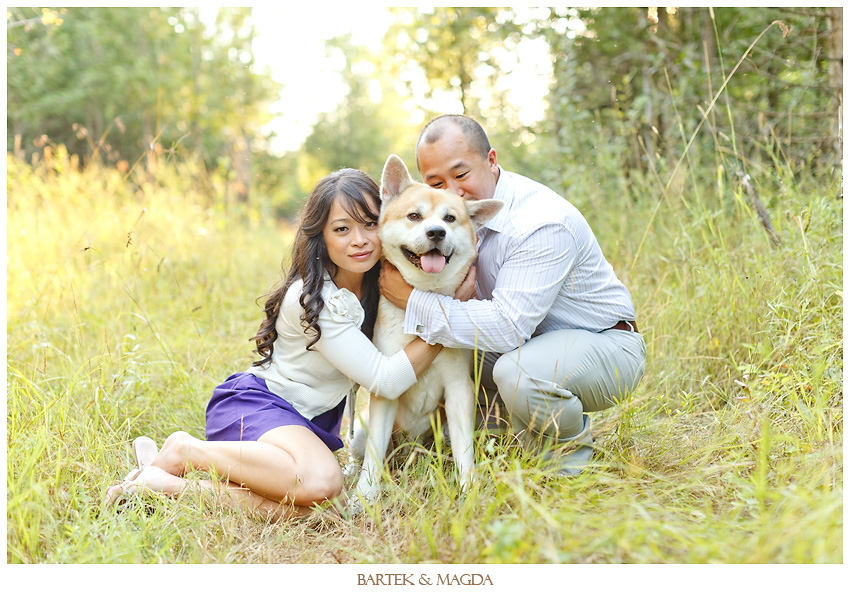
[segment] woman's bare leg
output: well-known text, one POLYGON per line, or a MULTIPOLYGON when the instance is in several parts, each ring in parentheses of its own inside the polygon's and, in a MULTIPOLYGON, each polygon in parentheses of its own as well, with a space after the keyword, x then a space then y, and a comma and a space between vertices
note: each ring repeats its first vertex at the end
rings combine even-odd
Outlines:
POLYGON ((182 476, 188 467, 204 471, 213 470, 222 477, 249 490, 256 495, 275 502, 307 507, 333 498, 342 492, 343 481, 340 467, 334 455, 322 441, 307 428, 299 426, 285 426, 270 430, 257 441, 202 441, 184 432, 174 433, 168 438, 152 464, 175 476, 182 476))
POLYGON ((225 484, 217 483, 207 480, 202 480, 198 483, 201 489, 208 489, 215 492, 225 502, 236 509, 264 515, 275 521, 306 516, 311 512, 311 508, 287 503, 276 502, 261 496, 248 489, 231 482, 225 484))
POLYGON ((111 487, 107 492, 107 500, 114 500, 122 494, 134 494, 142 490, 149 490, 168 495, 178 495, 193 487, 210 494, 238 510, 259 514, 277 520, 303 516, 310 512, 309 508, 272 501, 254 493, 248 489, 230 482, 223 483, 206 480, 191 482, 183 478, 169 473, 153 465, 148 465, 133 480, 127 479, 119 485, 111 487))

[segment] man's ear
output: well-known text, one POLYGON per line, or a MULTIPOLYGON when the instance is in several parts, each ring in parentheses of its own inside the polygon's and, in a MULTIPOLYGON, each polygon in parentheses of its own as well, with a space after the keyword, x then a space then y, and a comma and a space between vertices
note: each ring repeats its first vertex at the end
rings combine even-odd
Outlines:
POLYGON ((483 200, 473 200, 465 201, 468 213, 474 225, 476 231, 480 229, 484 224, 497 214, 504 204, 503 201, 496 199, 487 199, 483 200))
POLYGON ((410 175, 408 170, 403 161, 396 155, 392 154, 388 158, 384 166, 381 178, 381 199, 382 203, 388 203, 395 199, 408 187, 414 182, 410 175))

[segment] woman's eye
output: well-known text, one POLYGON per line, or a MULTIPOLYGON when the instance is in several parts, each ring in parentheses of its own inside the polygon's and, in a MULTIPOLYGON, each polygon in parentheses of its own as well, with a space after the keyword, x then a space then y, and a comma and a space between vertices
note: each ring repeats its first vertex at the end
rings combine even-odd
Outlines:
POLYGON ((448 214, 444 217, 444 221, 445 221, 448 223, 452 223, 456 221, 456 217, 454 215, 448 214))
POLYGON ((377 227, 377 222, 368 222, 364 225, 368 228, 373 228, 377 227))
POLYGON ((466 173, 462 173, 456 176, 457 179, 460 179, 467 175, 468 172, 464 172, 466 173))
POLYGON ((410 221, 419 221, 421 218, 419 214, 417 213, 411 213, 407 216, 410 221))
POLYGON ((346 227, 342 226, 344 227, 339 227, 335 229, 335 232, 339 233, 343 233, 348 231, 348 227, 346 227))
POLYGON ((433 188, 438 189, 442 187, 442 183, 438 182, 436 183, 432 183, 430 186, 433 188))

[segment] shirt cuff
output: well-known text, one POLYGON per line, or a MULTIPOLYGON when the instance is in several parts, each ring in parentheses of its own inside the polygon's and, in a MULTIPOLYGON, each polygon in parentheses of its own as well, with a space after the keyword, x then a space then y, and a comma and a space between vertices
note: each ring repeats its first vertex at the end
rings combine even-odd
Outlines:
POLYGON ((391 389, 388 388, 387 395, 383 395, 387 399, 395 399, 415 384, 417 380, 415 372, 411 363, 405 351, 401 350, 389 358, 388 362, 389 374, 389 378, 393 385, 391 389))
POLYGON ((435 294, 418 290, 414 288, 409 298, 405 312, 404 326, 403 330, 405 334, 416 335, 432 345, 435 341, 429 341, 429 334, 433 332, 428 323, 428 317, 434 312, 439 310, 439 297, 435 294))

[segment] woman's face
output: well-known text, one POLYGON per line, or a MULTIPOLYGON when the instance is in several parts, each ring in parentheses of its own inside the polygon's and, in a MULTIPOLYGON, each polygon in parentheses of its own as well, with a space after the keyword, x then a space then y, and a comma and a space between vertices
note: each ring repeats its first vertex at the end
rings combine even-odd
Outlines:
MULTIPOLYGON (((328 219, 323 230, 323 236, 330 259, 339 268, 340 272, 362 274, 370 270, 378 261, 381 255, 381 244, 379 239, 377 222, 362 223, 352 217, 342 206, 338 196, 332 204, 328 219)), ((377 212, 375 200, 369 197, 368 201, 377 212)))

